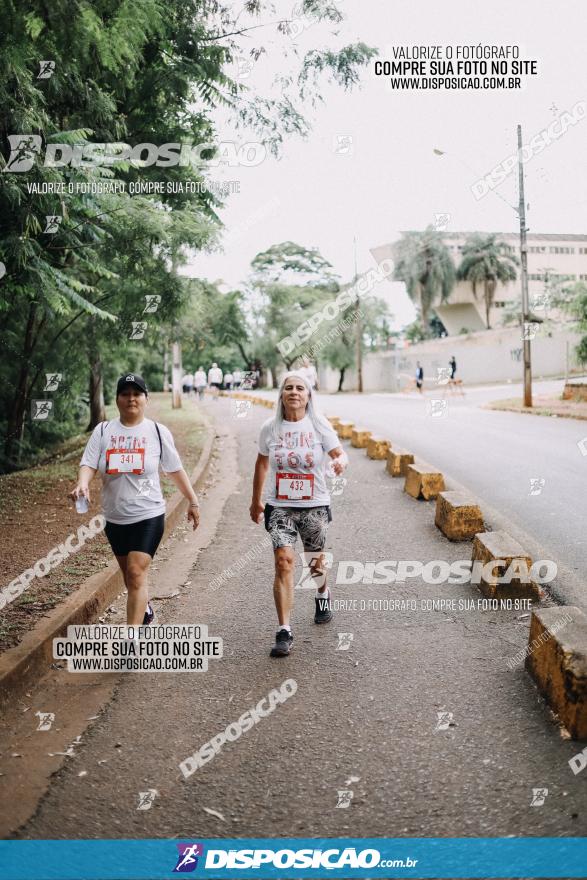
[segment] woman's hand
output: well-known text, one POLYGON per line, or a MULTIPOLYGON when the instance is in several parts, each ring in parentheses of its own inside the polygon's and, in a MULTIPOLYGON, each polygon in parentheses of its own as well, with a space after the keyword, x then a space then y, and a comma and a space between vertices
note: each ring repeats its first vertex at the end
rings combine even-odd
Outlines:
POLYGON ((75 488, 69 493, 69 496, 75 503, 79 497, 86 497, 89 504, 91 500, 88 486, 83 483, 78 483, 75 488))
POLYGON ((342 474, 348 465, 348 457, 345 452, 340 446, 335 449, 330 451, 329 454, 332 460, 331 463, 331 470, 337 476, 342 474))
POLYGON ((188 508, 187 515, 188 522, 192 522, 194 531, 199 527, 200 519, 199 506, 191 504, 188 508))
POLYGON ((250 513, 251 520, 257 524, 261 523, 261 518, 264 512, 264 506, 258 501, 252 501, 249 509, 250 513))

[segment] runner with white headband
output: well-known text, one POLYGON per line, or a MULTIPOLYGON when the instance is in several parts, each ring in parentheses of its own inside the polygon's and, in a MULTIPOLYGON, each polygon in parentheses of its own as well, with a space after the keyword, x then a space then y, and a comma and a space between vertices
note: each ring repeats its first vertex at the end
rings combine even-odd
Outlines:
POLYGON ((329 421, 316 409, 312 387, 306 376, 295 371, 286 373, 280 384, 275 416, 262 425, 259 441, 259 450, 255 468, 250 516, 254 522, 261 522, 262 516, 273 543, 275 565, 274 598, 279 624, 271 656, 280 657, 289 654, 293 641, 290 620, 294 599, 295 544, 299 533, 304 548, 306 560, 316 587, 314 623, 324 624, 332 619, 330 596, 326 583, 325 548, 328 525, 331 520, 330 497, 326 482, 326 454, 332 459, 331 470, 336 475, 342 474, 349 461, 329 421), (268 473, 269 479, 265 505, 261 502, 263 489, 268 473))

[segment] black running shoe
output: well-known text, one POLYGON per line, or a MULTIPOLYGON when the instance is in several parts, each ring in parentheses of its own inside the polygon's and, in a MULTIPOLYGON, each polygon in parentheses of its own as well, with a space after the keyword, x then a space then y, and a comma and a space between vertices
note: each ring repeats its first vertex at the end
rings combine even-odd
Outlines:
POLYGON ((324 624, 328 622, 332 619, 333 615, 331 608, 330 594, 328 597, 322 598, 315 597, 315 604, 316 608, 315 612, 314 621, 317 624, 324 624))
POLYGON ((145 626, 152 624, 154 619, 155 613, 149 601, 147 605, 147 609, 145 612, 142 625, 145 626))
POLYGON ((287 630, 281 629, 276 633, 276 641, 270 652, 270 656, 277 657, 287 656, 290 652, 293 641, 293 634, 287 630))

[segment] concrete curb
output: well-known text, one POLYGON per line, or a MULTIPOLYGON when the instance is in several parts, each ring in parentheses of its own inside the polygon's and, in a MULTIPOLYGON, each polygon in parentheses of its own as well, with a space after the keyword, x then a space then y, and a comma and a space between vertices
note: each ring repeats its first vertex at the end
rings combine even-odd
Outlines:
MULTIPOLYGON (((88 624, 94 621, 97 617, 124 588, 121 574, 117 562, 112 562, 104 569, 84 581, 80 589, 55 609, 48 617, 40 620, 34 628, 26 634, 20 644, 5 652, 0 658, 0 705, 16 697, 34 683, 53 664, 52 646, 53 638, 65 635, 67 626, 88 624)), ((206 418, 205 423, 206 434, 200 459, 189 478, 196 489, 208 466, 215 438, 215 427, 206 418)), ((177 491, 167 503, 164 542, 180 520, 187 507, 187 500, 177 491)))

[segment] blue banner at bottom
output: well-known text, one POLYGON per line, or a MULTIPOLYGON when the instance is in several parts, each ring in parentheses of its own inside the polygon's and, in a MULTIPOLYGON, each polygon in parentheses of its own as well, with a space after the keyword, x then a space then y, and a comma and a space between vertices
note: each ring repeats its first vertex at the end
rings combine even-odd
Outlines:
POLYGON ((156 880, 186 875, 196 878, 300 878, 410 878, 587 878, 587 838, 371 838, 211 839, 186 838, 166 840, 51 840, 0 841, 0 877, 5 880, 156 880))

